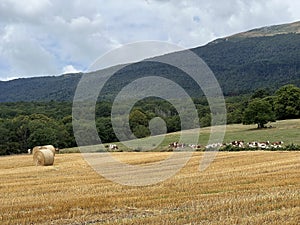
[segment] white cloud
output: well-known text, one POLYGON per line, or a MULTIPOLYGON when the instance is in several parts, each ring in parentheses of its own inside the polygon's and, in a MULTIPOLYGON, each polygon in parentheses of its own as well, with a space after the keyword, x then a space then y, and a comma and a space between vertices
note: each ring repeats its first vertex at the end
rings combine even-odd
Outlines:
POLYGON ((192 0, 188 1, 166 0, 116 0, 112 1, 96 0, 83 1, 79 0, 31 0, 27 1, 9 0, 1 0, 0 5, 0 80, 10 77, 14 77, 61 74, 63 68, 74 64, 78 70, 83 71, 87 69, 94 60, 108 51, 123 44, 146 40, 154 40, 167 41, 185 47, 193 47, 202 45, 216 38, 225 36, 257 27, 295 21, 300 19, 300 2, 292 0, 268 0, 264 1, 256 0, 229 0, 225 1, 213 0, 192 0))
POLYGON ((1 22, 5 22, 9 23, 16 22, 22 23, 27 22, 32 24, 36 24, 39 23, 43 16, 44 17, 47 13, 50 8, 51 10, 52 3, 48 0, 38 0, 40 1, 34 0, 23 1, 13 0, 1 0, 0 7, 0 18, 1 22))
POLYGON ((68 66, 64 66, 62 72, 64 74, 73 73, 77 73, 81 72, 81 71, 74 68, 73 65, 66 65, 68 66))
POLYGON ((42 75, 54 73, 56 72, 55 65, 55 58, 45 49, 41 46, 39 42, 35 37, 31 36, 25 26, 19 25, 8 25, 4 27, 4 28, 2 33, 0 37, 1 53, 2 57, 0 58, 5 58, 8 64, 9 71, 8 69, 7 73, 11 76, 27 76, 33 74, 42 75))

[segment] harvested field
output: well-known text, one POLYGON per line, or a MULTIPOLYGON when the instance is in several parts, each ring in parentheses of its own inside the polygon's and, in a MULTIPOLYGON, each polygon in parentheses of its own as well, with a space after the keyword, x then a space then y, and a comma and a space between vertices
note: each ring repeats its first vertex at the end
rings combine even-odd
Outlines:
MULTIPOLYGON (((187 165, 175 176, 159 184, 143 187, 132 187, 124 186, 108 181, 96 173, 84 160, 80 154, 58 154, 53 166, 43 167, 32 166, 32 156, 26 155, 0 157, 0 189, 1 193, 0 202, 0 224, 164 224, 290 224, 297 224, 300 220, 300 152, 280 152, 254 151, 252 152, 219 152, 217 157, 207 170, 203 172, 198 172, 199 162, 204 153, 196 152, 187 165)), ((163 159, 172 153, 115 153, 115 157, 123 161, 138 165, 163 159)))

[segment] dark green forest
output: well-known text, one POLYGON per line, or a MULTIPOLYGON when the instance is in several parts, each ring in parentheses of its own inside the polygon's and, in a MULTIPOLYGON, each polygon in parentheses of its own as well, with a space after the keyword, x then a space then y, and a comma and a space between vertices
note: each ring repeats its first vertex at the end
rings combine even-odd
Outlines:
MULTIPOLYGON (((37 145, 52 144, 60 148, 75 147, 76 144, 73 133, 72 118, 72 102, 67 102, 50 101, 48 102, 24 102, 0 103, 0 155, 26 153, 28 148, 32 148, 37 145)), ((278 119, 287 119, 300 118, 300 88, 293 85, 286 85, 273 92, 271 89, 257 89, 254 93, 237 96, 226 97, 227 119, 228 124, 236 123, 253 124, 257 124, 258 128, 262 128, 269 122, 278 119)), ((135 136, 139 138, 145 137, 151 135, 148 127, 149 121, 155 117, 160 117, 165 121, 167 128, 167 132, 173 132, 181 130, 180 118, 175 108, 168 102, 162 99, 156 98, 148 98, 136 102, 129 115, 129 121, 130 127, 135 136)), ((99 136, 103 143, 118 141, 114 133, 111 123, 111 114, 112 102, 108 101, 101 101, 96 104, 96 124, 99 136)), ((199 123, 201 127, 210 126, 211 112, 207 101, 205 97, 193 98, 193 100, 198 112, 199 120, 192 123, 199 123)))

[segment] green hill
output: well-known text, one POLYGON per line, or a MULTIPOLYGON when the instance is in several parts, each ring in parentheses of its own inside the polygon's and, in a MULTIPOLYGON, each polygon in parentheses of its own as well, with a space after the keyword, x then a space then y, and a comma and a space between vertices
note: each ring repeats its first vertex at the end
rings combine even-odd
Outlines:
MULTIPOLYGON (((300 86, 300 53, 299 49, 300 43, 300 22, 266 27, 257 29, 216 40, 204 46, 198 47, 191 50, 201 57, 213 71, 223 91, 225 96, 231 96, 250 93, 259 88, 268 88, 271 90, 275 90, 284 85, 289 83, 300 86)), ((10 81, 0 81, 0 102, 33 101, 48 101, 52 100, 61 101, 72 101, 76 87, 82 75, 80 72, 79 74, 70 74, 58 76, 41 77, 18 79, 10 81)), ((171 79, 176 82, 188 92, 191 96, 196 97, 203 94, 193 81, 180 70, 160 63, 148 62, 143 61, 128 66, 117 73, 111 78, 102 91, 101 98, 111 100, 124 86, 137 78, 147 75, 156 75, 171 79)), ((173 53, 170 55, 180 58, 180 53, 173 53)), ((99 76, 103 76, 104 72, 100 70, 96 72, 99 76)))
POLYGON ((213 42, 203 47, 193 49, 197 54, 202 57, 214 72, 222 88, 225 95, 238 95, 242 93, 248 93, 258 88, 269 88, 274 90, 283 85, 290 83, 300 86, 300 34, 280 34, 272 36, 253 37, 240 39, 224 39, 217 42, 213 42))

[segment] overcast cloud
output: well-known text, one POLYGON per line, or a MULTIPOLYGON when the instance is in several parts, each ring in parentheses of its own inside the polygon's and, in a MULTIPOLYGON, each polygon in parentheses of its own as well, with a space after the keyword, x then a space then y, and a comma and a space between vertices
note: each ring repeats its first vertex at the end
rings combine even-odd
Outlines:
POLYGON ((58 75, 63 73, 85 71, 100 56, 106 52, 124 44, 138 41, 149 40, 165 41, 188 48, 203 45, 217 38, 254 28, 269 25, 291 22, 300 20, 300 1, 296 0, 223 0, 188 0, 184 1, 170 0, 91 0, 87 1, 75 0, 29 0, 25 1, 13 0, 1 0, 0 5, 0 80, 6 80, 21 77, 25 77, 49 75, 58 75))

